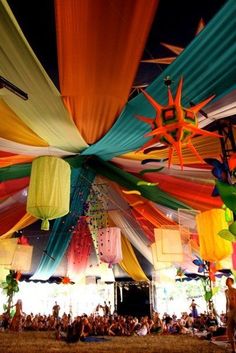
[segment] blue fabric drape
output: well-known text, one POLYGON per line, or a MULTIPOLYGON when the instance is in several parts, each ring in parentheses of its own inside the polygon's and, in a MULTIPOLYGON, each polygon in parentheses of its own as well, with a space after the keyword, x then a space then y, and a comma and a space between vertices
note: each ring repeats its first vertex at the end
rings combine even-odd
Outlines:
MULTIPOLYGON (((167 103, 167 90, 163 83, 166 76, 171 76, 174 81, 172 89, 175 92, 180 76, 184 77, 182 101, 183 106, 189 106, 191 101, 197 103, 215 93, 217 100, 236 87, 236 20, 236 0, 229 0, 225 5, 218 13, 179 56, 172 64, 168 66, 158 78, 147 88, 147 92, 156 100, 163 105, 167 103)), ((135 150, 142 146, 148 139, 143 137, 149 130, 148 125, 136 119, 135 115, 141 115, 149 117, 155 117, 154 109, 141 93, 127 104, 117 121, 106 135, 98 142, 81 153, 84 155, 96 155, 105 160, 109 160, 116 156, 135 150)))
POLYGON ((71 184, 71 195, 70 212, 65 216, 55 220, 51 233, 49 237, 48 243, 35 274, 30 278, 34 280, 46 280, 54 274, 63 257, 72 237, 73 230, 77 223, 79 218, 83 213, 90 190, 95 174, 92 170, 83 167, 76 169, 72 169, 71 184))

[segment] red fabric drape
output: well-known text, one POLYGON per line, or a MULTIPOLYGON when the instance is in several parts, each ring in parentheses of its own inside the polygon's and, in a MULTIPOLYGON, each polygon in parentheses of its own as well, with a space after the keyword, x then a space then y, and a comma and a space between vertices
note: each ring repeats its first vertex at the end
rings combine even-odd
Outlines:
POLYGON ((0 183, 0 200, 2 200, 6 198, 23 189, 29 185, 29 177, 24 177, 26 178, 14 179, 3 182, 0 183))
POLYGON ((146 174, 145 179, 152 182, 157 182, 159 187, 164 191, 175 197, 185 203, 194 208, 202 211, 207 210, 214 208, 220 208, 223 203, 220 197, 212 197, 211 195, 214 187, 213 185, 196 183, 175 177, 166 175, 159 173, 146 174))
POLYGON ((79 130, 86 142, 92 144, 103 136, 111 127, 127 100, 145 44, 157 6, 159 0, 55 0, 56 27, 59 70, 60 88, 64 101, 72 116, 79 130))
POLYGON ((16 203, 13 207, 6 209, 2 212, 1 213, 0 231, 0 235, 1 235, 5 233, 10 229, 25 215, 26 211, 26 205, 21 203, 16 203))
POLYGON ((88 264, 88 260, 90 253, 92 245, 92 240, 90 232, 85 217, 81 217, 73 234, 67 253, 67 259, 68 263, 67 272, 68 277, 75 280, 82 276, 86 269, 88 264))

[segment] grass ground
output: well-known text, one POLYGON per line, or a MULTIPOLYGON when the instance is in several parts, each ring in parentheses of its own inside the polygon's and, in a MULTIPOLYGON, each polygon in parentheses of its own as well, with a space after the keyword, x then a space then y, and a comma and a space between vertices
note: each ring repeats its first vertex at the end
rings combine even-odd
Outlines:
POLYGON ((57 353, 88 353, 86 352, 95 353, 145 353, 213 353, 225 353, 226 350, 218 347, 211 342, 194 337, 182 336, 165 336, 127 337, 108 337, 109 341, 97 343, 91 343, 81 342, 69 344, 55 339, 55 334, 51 332, 24 332, 20 333, 8 332, 0 332, 0 342, 1 352, 6 353, 57 353))

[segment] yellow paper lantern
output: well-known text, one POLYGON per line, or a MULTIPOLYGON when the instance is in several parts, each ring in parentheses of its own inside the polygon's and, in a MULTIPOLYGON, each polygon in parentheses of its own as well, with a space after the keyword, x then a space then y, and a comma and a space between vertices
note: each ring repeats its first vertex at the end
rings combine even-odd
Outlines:
POLYGON ((232 243, 220 237, 218 234, 222 229, 227 229, 228 225, 225 219, 225 211, 222 209, 214 209, 200 213, 196 217, 197 227, 199 236, 200 250, 200 255, 203 260, 213 262, 219 261, 229 256, 232 252, 232 243))
POLYGON ((9 239, 4 239, 0 240, 0 265, 5 266, 3 267, 10 266, 12 263, 13 259, 17 246, 18 239, 16 238, 13 238, 9 239))
POLYGON ((18 244, 16 248, 10 268, 12 270, 23 272, 30 272, 32 260, 33 246, 27 245, 20 245, 18 244))
POLYGON ((158 262, 166 262, 170 263, 177 262, 183 262, 183 250, 182 245, 181 234, 180 230, 178 226, 162 226, 162 227, 154 229, 155 241, 152 245, 153 261, 157 261, 153 268, 160 268, 158 262))
POLYGON ((35 159, 32 164, 31 174, 27 202, 27 212, 38 218, 42 219, 42 224, 41 229, 45 230, 49 230, 49 220, 61 217, 65 215, 69 212, 70 192, 70 172, 71 172, 69 164, 60 158, 52 156, 44 156, 35 159))

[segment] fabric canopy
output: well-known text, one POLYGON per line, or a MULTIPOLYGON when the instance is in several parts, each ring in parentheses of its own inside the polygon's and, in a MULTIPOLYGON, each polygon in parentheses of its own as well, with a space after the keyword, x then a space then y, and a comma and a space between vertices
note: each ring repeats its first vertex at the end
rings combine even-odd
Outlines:
POLYGON ((111 1, 103 0, 98 1, 90 0, 55 0, 57 42, 59 67, 60 87, 63 98, 80 132, 88 144, 93 143, 102 137, 111 127, 127 100, 136 71, 155 12, 159 0, 150 0, 146 1, 140 0, 115 0, 111 1))
MULTIPOLYGON (((184 81, 182 99, 182 106, 190 106, 190 102, 196 104, 212 95, 216 95, 215 102, 235 88, 236 64, 236 34, 235 30, 236 22, 236 2, 233 0, 229 0, 225 5, 208 24, 177 58, 171 65, 167 67, 147 89, 148 93, 161 104, 166 104, 167 100, 167 90, 163 82, 165 77, 170 76, 174 81, 172 89, 174 92, 180 77, 184 76, 184 81)), ((146 124, 135 118, 138 115, 149 117, 154 117, 154 110, 143 94, 139 94, 136 98, 128 102, 125 108, 116 122, 106 135, 98 142, 86 150, 84 154, 95 154, 104 159, 110 159, 125 153, 136 150, 149 140, 143 136, 148 132, 149 128, 146 124)))
MULTIPOLYGON (((6 0, 0 1, 0 38, 1 46, 0 59, 1 65, 0 72, 2 76, 28 94, 29 98, 26 102, 14 94, 4 89, 2 97, 3 100, 19 118, 23 123, 22 127, 19 127, 19 131, 16 135, 20 136, 21 141, 17 138, 17 142, 36 145, 39 140, 38 135, 41 139, 41 146, 44 140, 49 145, 64 149, 68 151, 77 152, 83 149, 87 146, 70 117, 68 112, 64 106, 59 93, 31 49, 15 19, 8 5, 6 0), (34 143, 30 142, 29 137, 34 140, 34 143), (29 132, 32 130, 36 137, 29 132), (28 129, 24 126, 27 125, 28 129)), ((13 126, 17 119, 14 114, 9 113, 3 118, 6 119, 5 124, 13 126)))

